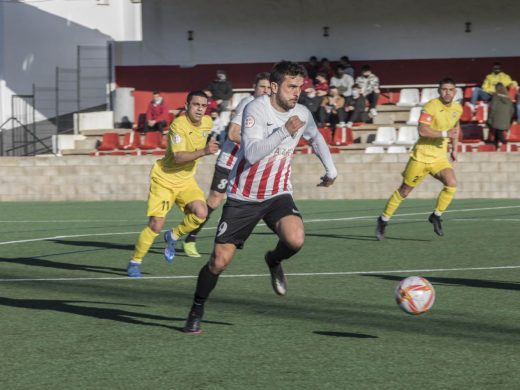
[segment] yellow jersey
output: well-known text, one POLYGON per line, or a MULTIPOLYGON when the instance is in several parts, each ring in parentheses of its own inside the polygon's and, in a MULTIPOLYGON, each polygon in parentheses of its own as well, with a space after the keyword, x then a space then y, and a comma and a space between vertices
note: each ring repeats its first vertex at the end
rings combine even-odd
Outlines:
POLYGON ((165 155, 162 159, 156 161, 152 169, 151 176, 157 180, 163 185, 167 186, 180 187, 186 182, 194 176, 199 159, 181 164, 176 163, 174 159, 174 153, 179 152, 191 152, 204 149, 206 145, 208 136, 213 126, 213 122, 210 116, 204 115, 199 126, 195 126, 186 115, 176 118, 171 124, 168 135, 168 144, 165 155))
MULTIPOLYGON (((463 110, 461 105, 454 100, 450 105, 444 105, 439 98, 435 98, 426 103, 422 111, 418 122, 428 125, 434 130, 441 132, 450 130, 457 125, 463 110)), ((420 137, 411 152, 411 156, 414 160, 425 163, 431 163, 443 158, 447 158, 447 154, 448 138, 436 138, 420 137)))

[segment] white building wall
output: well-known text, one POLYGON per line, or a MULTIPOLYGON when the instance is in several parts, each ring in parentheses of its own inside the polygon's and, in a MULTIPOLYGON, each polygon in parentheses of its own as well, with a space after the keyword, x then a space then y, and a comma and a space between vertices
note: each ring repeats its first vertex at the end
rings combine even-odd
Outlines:
POLYGON ((433 2, 424 0, 329 0, 325 1, 307 0, 271 0, 255 1, 233 0, 213 2, 198 0, 187 2, 158 0, 143 2, 143 43, 118 44, 116 65, 187 65, 217 63, 275 62, 281 59, 306 60, 312 55, 336 59, 342 55, 349 55, 352 60, 514 56, 519 55, 518 40, 520 33, 520 1, 514 0, 438 0, 433 2), (465 33, 465 22, 472 22, 472 32, 465 33), (187 30, 192 30, 195 38, 191 41, 187 40, 187 30), (329 27, 329 37, 323 37, 323 26, 329 27))
POLYGON ((9 115, 11 94, 31 94, 33 82, 41 87, 53 87, 55 83, 55 67, 73 68, 77 67, 77 45, 106 46, 108 41, 141 39, 141 4, 133 3, 129 0, 111 0, 107 6, 96 5, 96 0, 76 1, 61 0, 35 1, 26 1, 18 2, 0 2, 0 123, 9 115))

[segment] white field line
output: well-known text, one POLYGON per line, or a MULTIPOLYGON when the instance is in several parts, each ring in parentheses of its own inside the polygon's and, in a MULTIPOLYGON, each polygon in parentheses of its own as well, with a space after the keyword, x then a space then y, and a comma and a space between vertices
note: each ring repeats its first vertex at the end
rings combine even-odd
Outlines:
MULTIPOLYGON (((501 270, 520 269, 520 265, 511 265, 509 266, 471 267, 463 268, 435 268, 419 269, 397 270, 358 271, 332 272, 310 273, 286 273, 287 276, 299 277, 312 276, 340 276, 359 275, 382 274, 406 274, 443 272, 464 271, 497 270, 501 270)), ((40 278, 0 279, 0 282, 24 282, 47 281, 86 281, 109 280, 137 280, 176 279, 196 279, 199 275, 173 275, 169 276, 144 276, 138 279, 124 276, 118 277, 89 277, 67 278, 40 278)), ((234 275, 224 274, 219 277, 232 278, 247 278, 270 277, 270 274, 240 274, 234 275)))
MULTIPOLYGON (((86 237, 105 236, 120 235, 139 234, 141 231, 133 231, 129 232, 121 232, 99 233, 95 233, 71 235, 66 235, 28 239, 24 240, 6 241, 0 242, 0 245, 4 245, 22 243, 43 241, 57 239, 86 237)), ((328 222, 347 221, 369 219, 374 219, 378 217, 378 215, 371 215, 369 216, 348 217, 338 218, 314 219, 304 220, 305 224, 320 222, 328 222)), ((502 206, 483 208, 462 209, 445 211, 445 213, 453 213, 464 212, 479 211, 496 210, 520 208, 520 204, 516 206, 502 206)), ((420 212, 400 214, 395 216, 394 218, 429 214, 431 211, 426 212, 420 212)), ((215 227, 207 227, 202 230, 212 230, 217 228, 215 227)), ((256 226, 265 226, 265 224, 259 224, 256 226)), ((105 221, 110 223, 110 220, 105 221)))

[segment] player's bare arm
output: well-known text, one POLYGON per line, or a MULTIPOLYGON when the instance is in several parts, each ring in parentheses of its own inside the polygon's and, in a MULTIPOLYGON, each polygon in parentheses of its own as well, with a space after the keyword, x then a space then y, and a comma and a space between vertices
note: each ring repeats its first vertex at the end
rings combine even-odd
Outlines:
POLYGON ((228 139, 234 142, 239 144, 241 140, 240 132, 242 127, 235 123, 231 123, 228 132, 228 139))
POLYGON ((461 130, 460 126, 460 122, 457 122, 457 123, 452 130, 456 130, 453 132, 453 136, 450 136, 450 137, 452 144, 452 150, 450 154, 452 161, 457 161, 457 152, 459 139, 459 135, 461 130))
POLYGON ((206 145, 204 149, 202 149, 190 152, 186 151, 178 151, 173 154, 174 159, 177 164, 181 164, 193 161, 199 158, 218 152, 219 148, 219 144, 215 138, 211 138, 206 145))

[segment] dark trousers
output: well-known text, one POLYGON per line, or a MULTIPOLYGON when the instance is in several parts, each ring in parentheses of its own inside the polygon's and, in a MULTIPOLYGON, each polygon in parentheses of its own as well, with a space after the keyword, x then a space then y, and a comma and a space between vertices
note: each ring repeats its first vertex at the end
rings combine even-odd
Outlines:
POLYGON ((370 109, 375 108, 376 108, 379 97, 379 93, 378 93, 373 92, 365 96, 369 104, 370 109))
POLYGON ((340 122, 345 122, 346 117, 346 113, 344 109, 343 108, 339 108, 336 114, 332 112, 328 113, 326 109, 324 107, 320 107, 319 116, 319 122, 323 124, 328 123, 330 123, 331 127, 335 127, 336 124, 340 122))
POLYGON ((156 122, 154 126, 150 126, 148 125, 148 121, 145 121, 143 130, 144 132, 159 131, 162 133, 167 124, 167 122, 163 120, 164 121, 160 121, 156 122))

